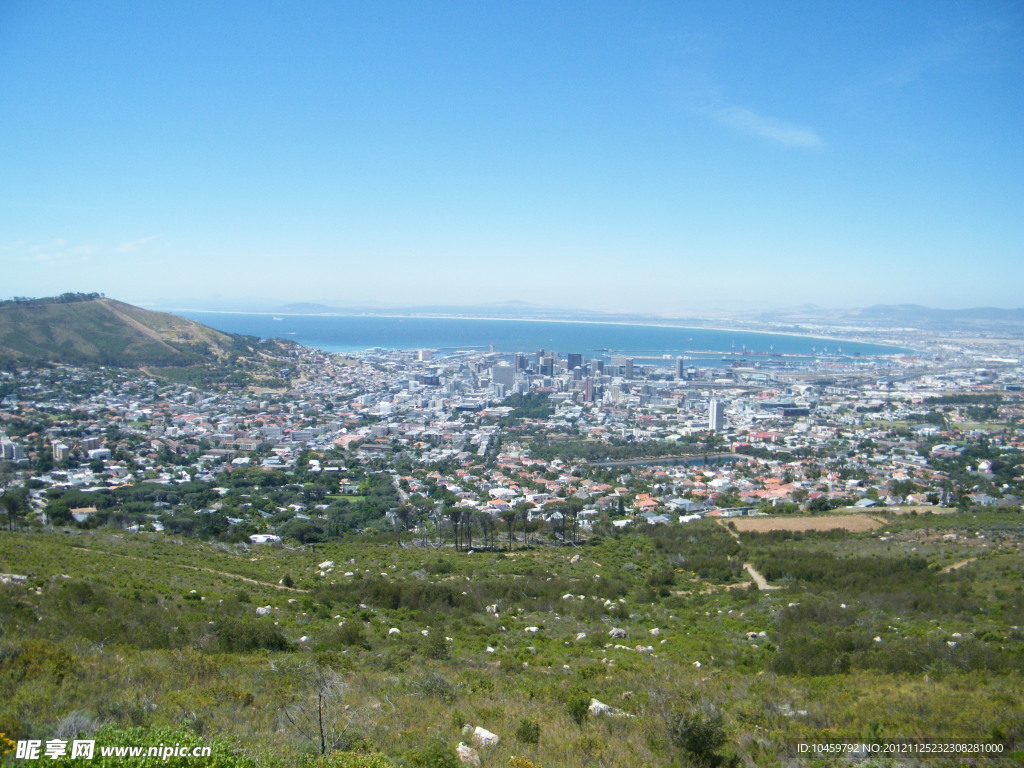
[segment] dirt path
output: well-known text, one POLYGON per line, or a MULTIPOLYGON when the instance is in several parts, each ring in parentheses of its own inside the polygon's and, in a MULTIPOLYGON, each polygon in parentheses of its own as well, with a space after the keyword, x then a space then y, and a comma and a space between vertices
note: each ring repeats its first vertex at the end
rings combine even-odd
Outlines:
POLYGON ((945 574, 957 570, 977 560, 976 556, 952 564, 941 569, 938 573, 945 574))
MULTIPOLYGON (((309 590, 260 581, 252 578, 208 568, 172 562, 171 567, 179 568, 208 573, 233 579, 260 586, 298 593, 308 593, 309 590)), ((144 558, 128 554, 95 549, 76 545, 73 549, 91 552, 99 554, 116 556, 140 562, 155 563, 152 559, 144 558)))
POLYGON ((735 540, 740 541, 738 533, 730 528, 723 519, 719 518, 715 521, 732 536, 735 540))
POLYGON ((744 569, 751 575, 759 590, 765 591, 770 590, 780 589, 781 587, 777 585, 769 585, 766 579, 755 569, 751 563, 744 563, 744 569))

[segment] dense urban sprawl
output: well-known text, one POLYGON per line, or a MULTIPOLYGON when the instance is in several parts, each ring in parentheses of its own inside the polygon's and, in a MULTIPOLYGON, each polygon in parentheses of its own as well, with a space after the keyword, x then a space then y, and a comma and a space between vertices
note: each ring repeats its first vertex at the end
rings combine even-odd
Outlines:
POLYGON ((5 484, 23 488, 20 509, 10 511, 11 524, 115 526, 269 542, 288 537, 307 543, 365 528, 401 529, 418 541, 494 545, 497 534, 563 542, 599 527, 684 523, 703 517, 827 511, 836 508, 904 505, 912 508, 1020 505, 1022 492, 1020 424, 1024 370, 1017 359, 947 341, 920 353, 869 360, 825 354, 799 361, 726 355, 714 365, 682 358, 652 360, 544 352, 517 354, 373 350, 347 358, 297 346, 282 363, 283 389, 205 391, 136 373, 104 368, 36 367, 0 373, 0 408, 5 484))

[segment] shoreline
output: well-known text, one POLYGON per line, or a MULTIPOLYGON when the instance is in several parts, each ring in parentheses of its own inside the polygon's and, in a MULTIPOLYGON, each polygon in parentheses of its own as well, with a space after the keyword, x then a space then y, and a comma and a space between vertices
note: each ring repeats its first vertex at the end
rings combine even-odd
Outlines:
MULTIPOLYGON (((575 324, 638 327, 649 327, 700 331, 705 330, 785 336, 825 341, 869 344, 881 347, 890 347, 894 350, 891 355, 917 354, 919 351, 887 342, 867 341, 855 338, 842 338, 834 336, 822 336, 813 334, 731 327, 674 325, 669 323, 653 321, 582 320, 576 319, 491 317, 485 316, 375 313, 301 313, 225 310, 189 309, 170 309, 165 311, 171 313, 190 312, 212 314, 237 315, 256 315, 270 317, 328 317, 406 319, 473 320, 575 324)), ((721 353, 728 354, 728 350, 721 353)))

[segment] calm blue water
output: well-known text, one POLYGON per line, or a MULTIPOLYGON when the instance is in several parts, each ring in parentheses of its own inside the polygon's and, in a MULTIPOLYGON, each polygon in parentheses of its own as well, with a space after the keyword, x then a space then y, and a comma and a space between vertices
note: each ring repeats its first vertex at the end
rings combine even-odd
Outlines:
POLYGON ((807 355, 827 353, 871 357, 909 351, 887 346, 777 334, 692 328, 569 322, 361 316, 288 315, 276 319, 271 315, 257 314, 180 311, 180 315, 223 331, 258 336, 262 338, 278 337, 332 352, 353 352, 378 347, 388 349, 436 349, 443 353, 463 349, 488 349, 491 345, 498 352, 534 352, 541 349, 562 354, 573 352, 592 357, 604 354, 624 354, 639 358, 686 355, 696 360, 720 360, 721 354, 740 353, 766 355, 771 351, 785 355, 807 355))

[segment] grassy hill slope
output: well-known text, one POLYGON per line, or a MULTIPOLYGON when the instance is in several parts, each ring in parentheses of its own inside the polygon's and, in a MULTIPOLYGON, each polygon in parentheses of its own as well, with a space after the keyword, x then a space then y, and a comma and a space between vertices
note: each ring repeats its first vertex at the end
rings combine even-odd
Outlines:
POLYGON ((233 355, 246 353, 254 340, 224 333, 181 317, 147 310, 95 294, 67 294, 61 297, 0 302, 0 364, 44 362, 78 365, 95 364, 133 368, 149 366, 188 366, 215 363, 233 355))
MULTIPOLYGON (((0 562, 11 576, 0 582, 0 731, 18 739, 113 726, 185 727, 238 746, 244 755, 264 768, 347 766, 456 766, 455 744, 468 739, 463 724, 479 725, 501 736, 499 744, 480 749, 482 765, 556 768, 674 766, 790 766, 793 744, 872 740, 957 741, 996 744, 1002 751, 971 759, 990 768, 1022 764, 1024 665, 1020 546, 1024 525, 1016 511, 887 518, 884 532, 741 533, 738 540, 712 521, 625 531, 572 548, 517 545, 513 551, 456 552, 451 548, 400 546, 395 538, 359 536, 302 549, 109 531, 17 532, 0 536, 0 562), (745 558, 769 577, 774 591, 743 587, 745 558), (339 754, 367 750, 385 752, 388 761, 339 754), (942 570, 972 552, 978 556, 965 569, 942 570), (333 755, 319 759, 321 723, 333 755), (592 698, 622 712, 591 711, 592 698)), ((963 766, 963 754, 871 761, 862 765, 963 766)), ((836 757, 812 765, 849 766, 849 759, 836 757)), ((111 743, 101 731, 96 746, 111 743)))

